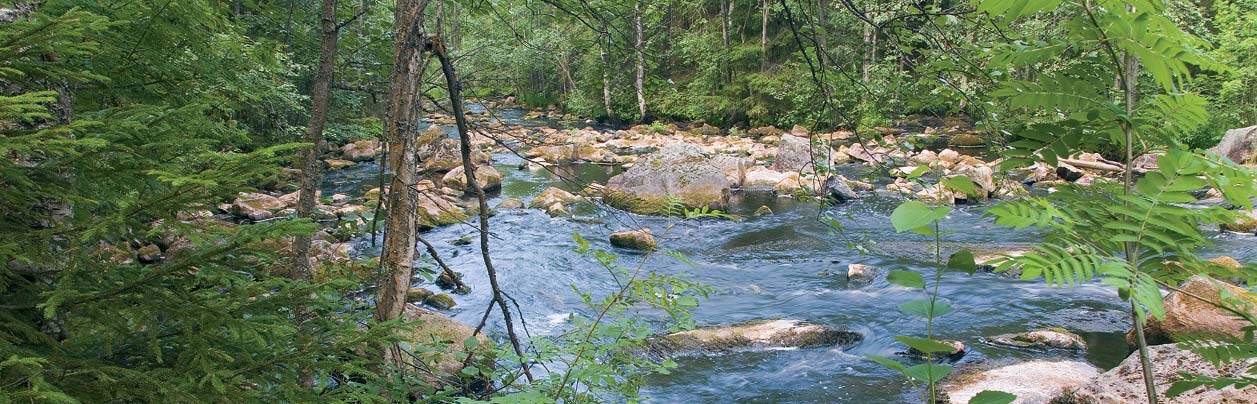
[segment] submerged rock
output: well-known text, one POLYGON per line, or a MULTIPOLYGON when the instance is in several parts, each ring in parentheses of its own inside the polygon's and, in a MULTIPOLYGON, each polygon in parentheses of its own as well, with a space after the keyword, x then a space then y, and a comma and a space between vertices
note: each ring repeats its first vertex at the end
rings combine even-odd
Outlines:
MULTIPOLYGON (((1148 344, 1162 344, 1176 342, 1185 337, 1206 334, 1217 334, 1243 337, 1243 328, 1251 324, 1216 306, 1213 302, 1217 302, 1221 292, 1214 282, 1216 282, 1232 294, 1246 300, 1251 304, 1257 304, 1257 295, 1237 286, 1198 276, 1193 276, 1179 286, 1179 291, 1170 292, 1164 299, 1165 315, 1164 320, 1149 319, 1145 328, 1145 336, 1148 344), (1195 297, 1210 298, 1212 302, 1205 302, 1195 297)), ((1135 339, 1132 331, 1127 333, 1127 341, 1132 343, 1135 339)), ((1257 316, 1257 310, 1252 313, 1257 316)))
POLYGON ((622 248, 647 251, 652 250, 656 247, 656 241, 650 229, 644 228, 645 229, 617 232, 610 235, 610 245, 622 248))
POLYGON ((721 327, 710 327, 675 333, 649 339, 649 343, 655 352, 664 355, 692 352, 720 353, 753 348, 801 348, 821 346, 852 345, 861 341, 864 337, 857 332, 834 329, 821 325, 795 320, 780 319, 756 321, 721 327))
POLYGON ((875 268, 871 266, 863 264, 853 264, 848 265, 847 275, 849 281, 866 281, 873 277, 875 268))
POLYGON ((1089 363, 1078 361, 1053 361, 1038 360, 1004 366, 970 374, 961 374, 943 382, 942 386, 951 404, 966 404, 978 393, 989 390, 1006 392, 1018 396, 1014 403, 1027 404, 1047 404, 1057 397, 1068 391, 1072 391, 1100 374, 1099 369, 1089 363))
POLYGON ((521 199, 515 198, 507 198, 498 203, 494 209, 499 210, 522 209, 525 205, 521 199))
POLYGON ((1062 328, 1047 328, 1021 333, 1000 335, 990 338, 990 342, 995 344, 1023 348, 1031 348, 1040 347, 1070 350, 1086 350, 1087 344, 1080 336, 1062 328))
POLYGON ((549 187, 543 191, 529 202, 528 207, 536 209, 548 209, 557 203, 561 205, 571 204, 580 200, 580 197, 564 190, 554 187, 549 187))
MULTIPOLYGON (((1165 393, 1175 381, 1181 380, 1180 372, 1212 377, 1232 377, 1247 376, 1247 370, 1257 359, 1240 360, 1217 368, 1197 354, 1179 348, 1172 344, 1149 346, 1149 352, 1160 403, 1171 404, 1221 404, 1257 402, 1257 386, 1249 386, 1238 390, 1234 386, 1220 389, 1199 387, 1174 398, 1165 397, 1165 393)), ((1138 352, 1131 354, 1118 366, 1100 375, 1076 390, 1072 396, 1073 402, 1086 403, 1141 403, 1148 401, 1138 352)))

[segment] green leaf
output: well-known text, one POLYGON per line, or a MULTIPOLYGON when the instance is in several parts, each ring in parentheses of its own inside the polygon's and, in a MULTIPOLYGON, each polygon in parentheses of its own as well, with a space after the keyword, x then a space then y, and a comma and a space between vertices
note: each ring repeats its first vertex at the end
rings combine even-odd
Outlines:
POLYGON ((891 369, 904 373, 906 371, 906 367, 902 364, 892 359, 876 355, 869 354, 865 354, 865 357, 891 369))
POLYGON ((951 210, 947 207, 943 207, 932 209, 927 205, 919 201, 908 201, 900 204, 892 213, 891 221, 896 231, 901 232, 928 226, 935 221, 945 217, 951 210))
POLYGON ((917 315, 924 318, 940 317, 953 311, 952 307, 947 303, 943 301, 936 301, 931 314, 931 305, 929 300, 916 300, 899 304, 898 309, 904 313, 917 315))
POLYGON ((913 366, 905 370, 904 374, 914 379, 924 382, 931 383, 935 383, 944 378, 954 370, 952 366, 937 364, 927 364, 913 366))
POLYGON ((896 269, 891 271, 890 271, 887 277, 887 281, 894 284, 910 288, 924 288, 925 286, 923 275, 913 271, 901 269, 896 269))
POLYGON ((971 179, 965 176, 956 176, 942 179, 940 182, 947 188, 967 195, 973 195, 977 193, 975 186, 971 179))
POLYGON ((938 341, 930 339, 902 336, 896 336, 893 338, 920 352, 928 353, 951 352, 955 350, 955 347, 938 341))
POLYGON ((984 390, 973 397, 967 402, 970 404, 1010 404, 1018 397, 1012 394, 1000 391, 984 390))
POLYGON ((968 250, 961 250, 951 255, 948 260, 946 269, 964 272, 971 275, 975 273, 977 269, 974 256, 972 252, 968 250))

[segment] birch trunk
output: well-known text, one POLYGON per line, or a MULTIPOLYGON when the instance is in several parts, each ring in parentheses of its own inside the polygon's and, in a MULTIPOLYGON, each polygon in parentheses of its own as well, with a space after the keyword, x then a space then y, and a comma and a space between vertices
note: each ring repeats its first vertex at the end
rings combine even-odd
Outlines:
POLYGON ((647 112, 645 96, 644 95, 644 48, 643 15, 644 14, 642 0, 635 2, 635 21, 634 21, 636 37, 635 45, 636 61, 636 67, 635 86, 638 104, 639 116, 639 121, 645 121, 647 112))
MULTIPOLYGON (((378 288, 375 318, 380 322, 398 319, 406 306, 405 298, 411 284, 415 254, 417 193, 414 187, 417 175, 416 146, 415 142, 423 72, 427 61, 422 52, 426 39, 422 22, 427 0, 398 0, 395 12, 395 44, 389 103, 388 162, 392 174, 387 193, 387 221, 381 263, 385 273, 378 288)), ((386 359, 399 367, 404 362, 397 346, 385 350, 386 359)))

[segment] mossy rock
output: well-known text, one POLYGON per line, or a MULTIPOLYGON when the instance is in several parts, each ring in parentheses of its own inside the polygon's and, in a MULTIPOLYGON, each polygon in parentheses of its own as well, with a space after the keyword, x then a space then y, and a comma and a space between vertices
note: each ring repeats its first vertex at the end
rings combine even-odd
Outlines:
POLYGON ((755 216, 760 216, 773 215, 774 213, 772 209, 766 205, 761 205, 754 213, 755 216))
POLYGON ((411 288, 407 293, 406 298, 406 302, 420 304, 426 301, 435 295, 435 292, 432 291, 425 288, 411 288))
POLYGON ((424 303, 435 308, 442 310, 449 310, 456 307, 456 303, 453 298, 446 294, 436 294, 426 299, 424 303))
POLYGON ((610 242, 612 246, 629 249, 647 251, 653 250, 657 245, 655 238, 649 229, 641 229, 639 230, 617 232, 610 235, 610 242))
POLYGON ((965 133, 967 134, 960 134, 952 135, 949 139, 949 145, 957 147, 978 147, 986 144, 986 140, 978 135, 965 133))

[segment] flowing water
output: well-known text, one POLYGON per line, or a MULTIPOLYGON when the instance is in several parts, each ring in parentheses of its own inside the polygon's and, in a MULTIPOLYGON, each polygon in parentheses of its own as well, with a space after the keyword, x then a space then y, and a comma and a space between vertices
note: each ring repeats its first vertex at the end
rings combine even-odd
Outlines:
MULTIPOLYGON (((642 394, 652 403, 893 403, 921 401, 919 391, 904 383, 898 374, 862 357, 866 353, 893 357, 905 348, 894 340, 893 335, 925 335, 925 323, 919 318, 897 312, 896 305, 923 297, 921 293, 886 283, 884 272, 898 267, 918 271, 931 280, 934 274, 930 240, 911 233, 895 233, 888 218, 897 201, 872 197, 821 210, 817 205, 760 193, 745 193, 731 213, 746 217, 744 221, 703 220, 680 223, 665 232, 677 219, 641 216, 605 208, 578 209, 576 218, 552 218, 539 209, 503 211, 491 218, 491 254, 503 286, 517 300, 528 332, 533 336, 556 335, 570 313, 591 314, 571 287, 603 297, 615 288, 613 280, 592 258, 575 253, 572 233, 579 233, 596 246, 618 253, 623 265, 636 265, 644 255, 611 247, 607 239, 611 232, 650 227, 664 248, 677 250, 699 265, 699 269, 662 254, 649 257, 646 268, 666 274, 684 276, 716 288, 693 314, 699 325, 724 325, 757 319, 798 319, 861 332, 865 341, 851 347, 753 351, 677 358, 679 368, 670 374, 651 377, 642 394), (880 276, 866 284, 847 283, 846 268, 851 262, 877 266, 880 276), (825 214, 842 222, 842 235, 816 219, 825 214), (759 217, 751 214, 763 204, 776 213, 759 217), (852 244, 862 245, 869 253, 851 248, 852 244)), ((1063 289, 988 273, 969 275, 946 273, 938 293, 956 309, 936 323, 935 338, 961 340, 970 350, 959 363, 1003 362, 1027 358, 1083 359, 1107 370, 1128 355, 1123 335, 1130 325, 1125 306, 1113 289, 1096 283, 1063 289), (1091 347, 1085 354, 1012 349, 983 344, 982 337, 1040 327, 1063 327, 1081 334, 1091 347)), ((474 290, 469 295, 453 295, 459 306, 449 313, 463 323, 476 324, 491 297, 477 243, 457 247, 451 241, 466 237, 476 240, 476 229, 470 225, 450 225, 422 233, 474 290)), ((491 207, 503 198, 529 199, 550 185, 575 191, 590 182, 604 183, 617 169, 592 164, 561 167, 557 174, 542 170, 517 170, 519 157, 499 154, 494 163, 504 177, 502 192, 490 201, 491 207)), ((984 205, 958 206, 943 224, 949 246, 963 245, 986 250, 1025 247, 1040 240, 1035 233, 994 227, 983 215, 984 205)), ((366 164, 327 175, 323 191, 356 194, 376 186, 378 165, 366 164)), ((1216 246, 1204 255, 1229 255, 1242 261, 1257 260, 1253 236, 1214 234, 1216 246)), ((359 240, 359 253, 379 255, 366 240, 359 240)), ((508 123, 517 123, 521 113, 508 111, 502 115, 508 123)), ((489 328, 501 333, 505 326, 499 317, 489 328)), ((437 289, 420 277, 414 285, 437 289)))

